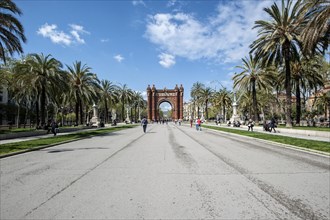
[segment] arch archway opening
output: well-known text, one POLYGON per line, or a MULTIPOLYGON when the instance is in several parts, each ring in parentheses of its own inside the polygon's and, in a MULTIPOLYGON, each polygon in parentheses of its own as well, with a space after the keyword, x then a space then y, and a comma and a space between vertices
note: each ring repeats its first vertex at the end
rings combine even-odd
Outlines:
POLYGON ((172 104, 170 102, 166 101, 160 103, 158 108, 159 112, 159 120, 170 120, 172 119, 173 109, 172 104))

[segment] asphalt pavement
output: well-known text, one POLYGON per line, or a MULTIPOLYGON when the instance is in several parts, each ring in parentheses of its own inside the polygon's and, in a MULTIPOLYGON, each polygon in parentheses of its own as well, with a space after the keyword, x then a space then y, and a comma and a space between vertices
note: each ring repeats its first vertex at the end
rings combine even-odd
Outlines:
POLYGON ((0 219, 330 219, 330 157, 303 152, 270 144, 244 137, 237 138, 227 134, 206 129, 199 131, 188 126, 169 125, 149 124, 146 134, 138 127, 80 140, 36 151, 0 159, 0 219))

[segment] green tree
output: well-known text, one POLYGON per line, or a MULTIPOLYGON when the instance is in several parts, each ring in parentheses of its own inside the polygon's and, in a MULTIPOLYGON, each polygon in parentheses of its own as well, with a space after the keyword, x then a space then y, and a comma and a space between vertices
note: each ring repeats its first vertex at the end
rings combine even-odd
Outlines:
POLYGON ((326 121, 328 117, 328 115, 327 114, 330 108, 330 91, 329 91, 325 93, 322 93, 320 96, 316 97, 316 99, 314 103, 312 104, 319 108, 323 110, 321 111, 324 112, 326 121))
POLYGON ((69 96, 75 103, 76 124, 83 124, 83 101, 96 100, 97 94, 99 87, 99 81, 96 74, 91 72, 91 68, 86 65, 87 64, 82 65, 80 61, 76 61, 71 67, 67 65, 68 73, 68 80, 70 88, 69 96), (79 112, 80 114, 80 122, 79 119, 79 112))
POLYGON ((109 116, 108 115, 109 110, 108 105, 109 104, 110 106, 115 102, 118 100, 118 93, 119 87, 112 82, 108 80, 102 80, 101 83, 100 91, 99 95, 101 99, 104 103, 105 111, 105 123, 108 123, 109 116))
POLYGON ((295 87, 296 105, 296 123, 300 125, 301 113, 302 115, 301 95, 303 91, 314 89, 315 91, 321 86, 323 86, 323 79, 321 71, 321 64, 320 57, 315 56, 311 59, 304 57, 299 61, 293 62, 291 67, 292 71, 292 79, 293 77, 292 84, 294 89, 295 87))
POLYGON ((330 2, 327 0, 305 0, 304 5, 306 12, 306 18, 308 22, 306 26, 303 30, 302 35, 303 49, 305 54, 312 54, 316 51, 324 52, 328 47, 329 42, 330 38, 330 27, 329 23, 330 11, 330 2))
POLYGON ((118 97, 121 102, 121 107, 122 121, 124 121, 125 113, 124 114, 125 106, 128 105, 131 101, 133 96, 133 92, 132 90, 128 88, 127 84, 125 84, 120 87, 119 88, 118 93, 118 97))
POLYGON ((23 53, 23 49, 21 45, 21 41, 25 43, 26 42, 26 38, 24 34, 24 29, 22 25, 15 17, 15 15, 21 15, 22 13, 20 9, 16 5, 13 1, 9 0, 1 0, 0 3, 0 59, 6 64, 6 51, 12 56, 15 52, 19 53, 23 53))
POLYGON ((141 109, 139 108, 144 108, 145 104, 145 100, 144 100, 142 95, 141 92, 139 92, 133 91, 133 98, 132 102, 133 100, 134 114, 134 119, 136 123, 138 120, 138 114, 140 114, 141 109))
POLYGON ((291 115, 292 111, 291 106, 291 71, 290 62, 298 57, 300 41, 299 41, 302 30, 305 26, 304 11, 300 0, 295 1, 291 0, 286 1, 282 0, 282 6, 280 9, 275 2, 270 8, 265 8, 264 11, 271 17, 270 21, 259 20, 255 22, 254 28, 258 28, 258 39, 251 44, 251 52, 254 52, 257 59, 261 58, 264 64, 268 65, 274 62, 277 65, 284 63, 285 69, 286 109, 286 127, 292 127, 292 122, 291 115))
POLYGON ((226 118, 226 113, 227 115, 226 108, 227 110, 231 108, 231 103, 232 103, 231 99, 232 93, 229 91, 224 87, 223 88, 216 92, 214 94, 212 98, 212 102, 214 106, 218 106, 221 111, 224 118, 222 119, 225 120, 226 118))
MULTIPOLYGON (((51 91, 55 90, 53 88, 60 85, 64 83, 61 69, 62 65, 61 62, 54 58, 50 55, 45 56, 42 54, 32 54, 28 56, 21 63, 17 65, 17 79, 21 81, 24 85, 23 86, 31 87, 37 89, 37 94, 36 98, 37 110, 39 107, 39 98, 40 100, 41 124, 43 127, 45 124, 45 120, 46 102, 52 99, 51 91)), ((37 118, 37 127, 39 124, 37 118)))
POLYGON ((272 75, 264 68, 262 66, 260 60, 253 58, 251 54, 250 54, 249 58, 242 58, 243 64, 244 65, 236 67, 242 69, 243 72, 237 73, 233 76, 234 84, 234 88, 237 88, 239 90, 245 90, 251 92, 252 98, 253 119, 258 125, 259 121, 257 94, 257 90, 265 89, 269 88, 270 85, 273 79, 272 75))
POLYGON ((204 84, 199 82, 195 82, 192 87, 191 89, 191 93, 190 94, 193 100, 194 106, 193 111, 195 111, 195 106, 197 106, 197 117, 200 117, 199 111, 200 113, 200 107, 202 100, 201 101, 202 93, 201 95, 203 88, 204 90, 205 86, 204 84))
POLYGON ((201 102, 205 105, 205 109, 206 119, 209 119, 208 108, 209 101, 212 99, 213 93, 214 95, 213 89, 212 89, 209 87, 204 87, 206 88, 202 88, 201 92, 200 96, 201 94, 200 100, 201 98, 201 102))

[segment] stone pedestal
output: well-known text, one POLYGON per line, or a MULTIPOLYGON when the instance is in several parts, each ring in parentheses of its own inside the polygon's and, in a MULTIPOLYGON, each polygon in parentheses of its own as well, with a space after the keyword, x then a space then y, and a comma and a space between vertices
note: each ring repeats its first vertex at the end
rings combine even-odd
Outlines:
POLYGON ((230 120, 231 124, 232 127, 234 125, 234 121, 240 121, 240 118, 238 114, 237 113, 237 107, 238 105, 236 101, 236 93, 234 93, 234 97, 233 108, 233 114, 230 120))
POLYGON ((92 127, 100 127, 100 121, 98 117, 98 110, 96 105, 94 103, 93 108, 93 116, 90 121, 90 123, 92 127))
POLYGON ((127 106, 126 111, 126 117, 125 122, 127 123, 131 123, 131 121, 129 117, 129 109, 127 106))

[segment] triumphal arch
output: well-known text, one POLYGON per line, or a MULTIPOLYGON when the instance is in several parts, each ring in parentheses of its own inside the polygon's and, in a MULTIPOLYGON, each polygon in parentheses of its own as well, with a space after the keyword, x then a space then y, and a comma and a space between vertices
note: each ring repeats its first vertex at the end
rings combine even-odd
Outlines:
POLYGON ((169 102, 172 108, 172 119, 176 120, 183 119, 183 99, 184 89, 181 83, 181 86, 176 85, 174 89, 167 89, 166 87, 163 89, 156 89, 155 85, 154 84, 151 88, 148 84, 147 91, 147 104, 148 120, 160 120, 159 113, 159 106, 164 102, 169 102))

